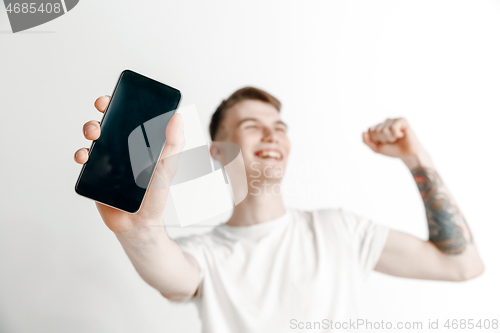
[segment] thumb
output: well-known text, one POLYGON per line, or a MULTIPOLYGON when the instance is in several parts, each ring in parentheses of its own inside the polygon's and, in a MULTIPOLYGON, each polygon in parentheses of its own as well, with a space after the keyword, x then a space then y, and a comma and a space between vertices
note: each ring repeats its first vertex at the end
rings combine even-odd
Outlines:
POLYGON ((185 145, 184 128, 184 124, 182 116, 177 112, 170 120, 166 128, 166 140, 165 145, 159 160, 157 168, 150 187, 152 189, 164 189, 166 185, 168 187, 176 173, 179 160, 182 151, 185 145))
POLYGON ((180 113, 176 113, 170 120, 167 125, 166 130, 166 140, 165 147, 162 154, 161 159, 168 157, 181 152, 185 145, 184 127, 184 123, 182 115, 180 113))
POLYGON ((379 145, 373 141, 369 133, 367 132, 363 132, 362 136, 363 140, 364 143, 371 148, 374 152, 378 152, 379 150, 379 145))

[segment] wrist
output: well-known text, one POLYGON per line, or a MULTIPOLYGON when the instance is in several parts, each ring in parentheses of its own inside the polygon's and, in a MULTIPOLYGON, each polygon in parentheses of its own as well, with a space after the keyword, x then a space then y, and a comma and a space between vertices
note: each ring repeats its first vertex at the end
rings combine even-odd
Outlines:
POLYGON ((418 153, 402 157, 401 158, 401 159, 410 170, 412 170, 418 167, 429 167, 433 168, 434 166, 429 154, 427 152, 423 151, 418 153))
POLYGON ((134 243, 153 242, 157 239, 165 237, 167 234, 162 220, 156 220, 154 221, 149 221, 146 223, 134 223, 128 228, 123 228, 118 231, 113 231, 115 235, 120 242, 132 242, 134 243))

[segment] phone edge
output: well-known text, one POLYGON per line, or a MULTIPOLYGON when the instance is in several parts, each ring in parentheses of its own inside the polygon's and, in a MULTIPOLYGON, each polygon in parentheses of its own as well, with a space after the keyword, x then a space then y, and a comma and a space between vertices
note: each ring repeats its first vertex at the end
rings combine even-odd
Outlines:
MULTIPOLYGON (((164 150, 166 143, 166 139, 163 145, 161 152, 160 152, 158 160, 157 160, 150 180, 146 189, 145 195, 144 195, 140 204, 138 210, 130 214, 135 214, 139 212, 140 210, 141 209, 150 186, 159 163, 161 157, 164 150)), ((180 96, 179 101, 175 110, 172 111, 174 111, 174 115, 172 115, 172 117, 176 114, 182 101, 183 96, 181 91, 179 89, 175 88, 178 91, 180 96)), ((168 122, 167 125, 168 127, 168 122)))
MULTIPOLYGON (((118 210, 131 214, 135 214, 139 212, 144 202, 146 194, 149 189, 152 180, 160 159, 156 161, 155 167, 153 171, 153 175, 150 180, 147 187, 138 209, 135 211, 127 211, 122 209, 99 201, 88 197, 78 193, 77 188, 84 171, 86 162, 83 164, 79 175, 75 184, 74 189, 75 193, 81 197, 85 198, 94 202, 98 202, 99 203, 118 210)), ((111 103, 115 94, 117 88, 123 76, 127 72, 132 72, 144 76, 146 76, 142 74, 128 69, 126 69, 121 72, 113 90, 110 100, 106 109, 103 113, 101 121, 101 126, 108 111, 109 106, 111 103)), ((178 91, 180 96, 179 101, 175 110, 173 110, 175 115, 178 110, 183 98, 183 94, 180 90, 176 88, 159 81, 152 79, 162 84, 178 91)), ((93 140, 91 145, 89 148, 89 159, 96 140, 93 140)), ((161 156, 165 147, 166 139, 159 156, 161 156)))
MULTIPOLYGON (((126 69, 120 73, 120 74, 113 90, 113 92, 111 96, 110 95, 110 100, 105 110, 101 119, 100 123, 101 127, 107 114, 107 112, 115 94, 117 88, 125 72, 130 70, 126 69)), ((87 198, 91 200, 93 200, 93 199, 86 197, 77 192, 77 187, 78 185, 82 176, 87 162, 85 162, 82 166, 81 170, 74 187, 76 193, 81 196, 87 198)), ((92 140, 92 142, 89 148, 89 150, 88 154, 89 158, 95 144, 96 140, 92 140)))

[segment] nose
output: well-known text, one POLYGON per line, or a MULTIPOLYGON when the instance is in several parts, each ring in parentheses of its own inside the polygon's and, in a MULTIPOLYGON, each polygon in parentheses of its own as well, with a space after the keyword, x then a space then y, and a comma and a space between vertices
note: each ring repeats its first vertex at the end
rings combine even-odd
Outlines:
POLYGON ((278 139, 276 134, 275 131, 268 127, 264 126, 263 129, 263 133, 261 141, 263 142, 267 142, 274 143, 272 142, 278 143, 278 139))

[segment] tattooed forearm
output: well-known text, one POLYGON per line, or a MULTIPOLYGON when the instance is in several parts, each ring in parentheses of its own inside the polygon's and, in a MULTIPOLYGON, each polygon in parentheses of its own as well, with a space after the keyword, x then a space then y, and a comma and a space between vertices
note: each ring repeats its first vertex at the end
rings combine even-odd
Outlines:
POLYGON ((435 170, 423 167, 418 167, 411 170, 417 184, 425 206, 429 230, 429 240, 435 244, 441 251, 447 254, 459 254, 463 252, 468 244, 473 242, 472 236, 465 220, 452 198, 447 192, 439 175, 435 170))

